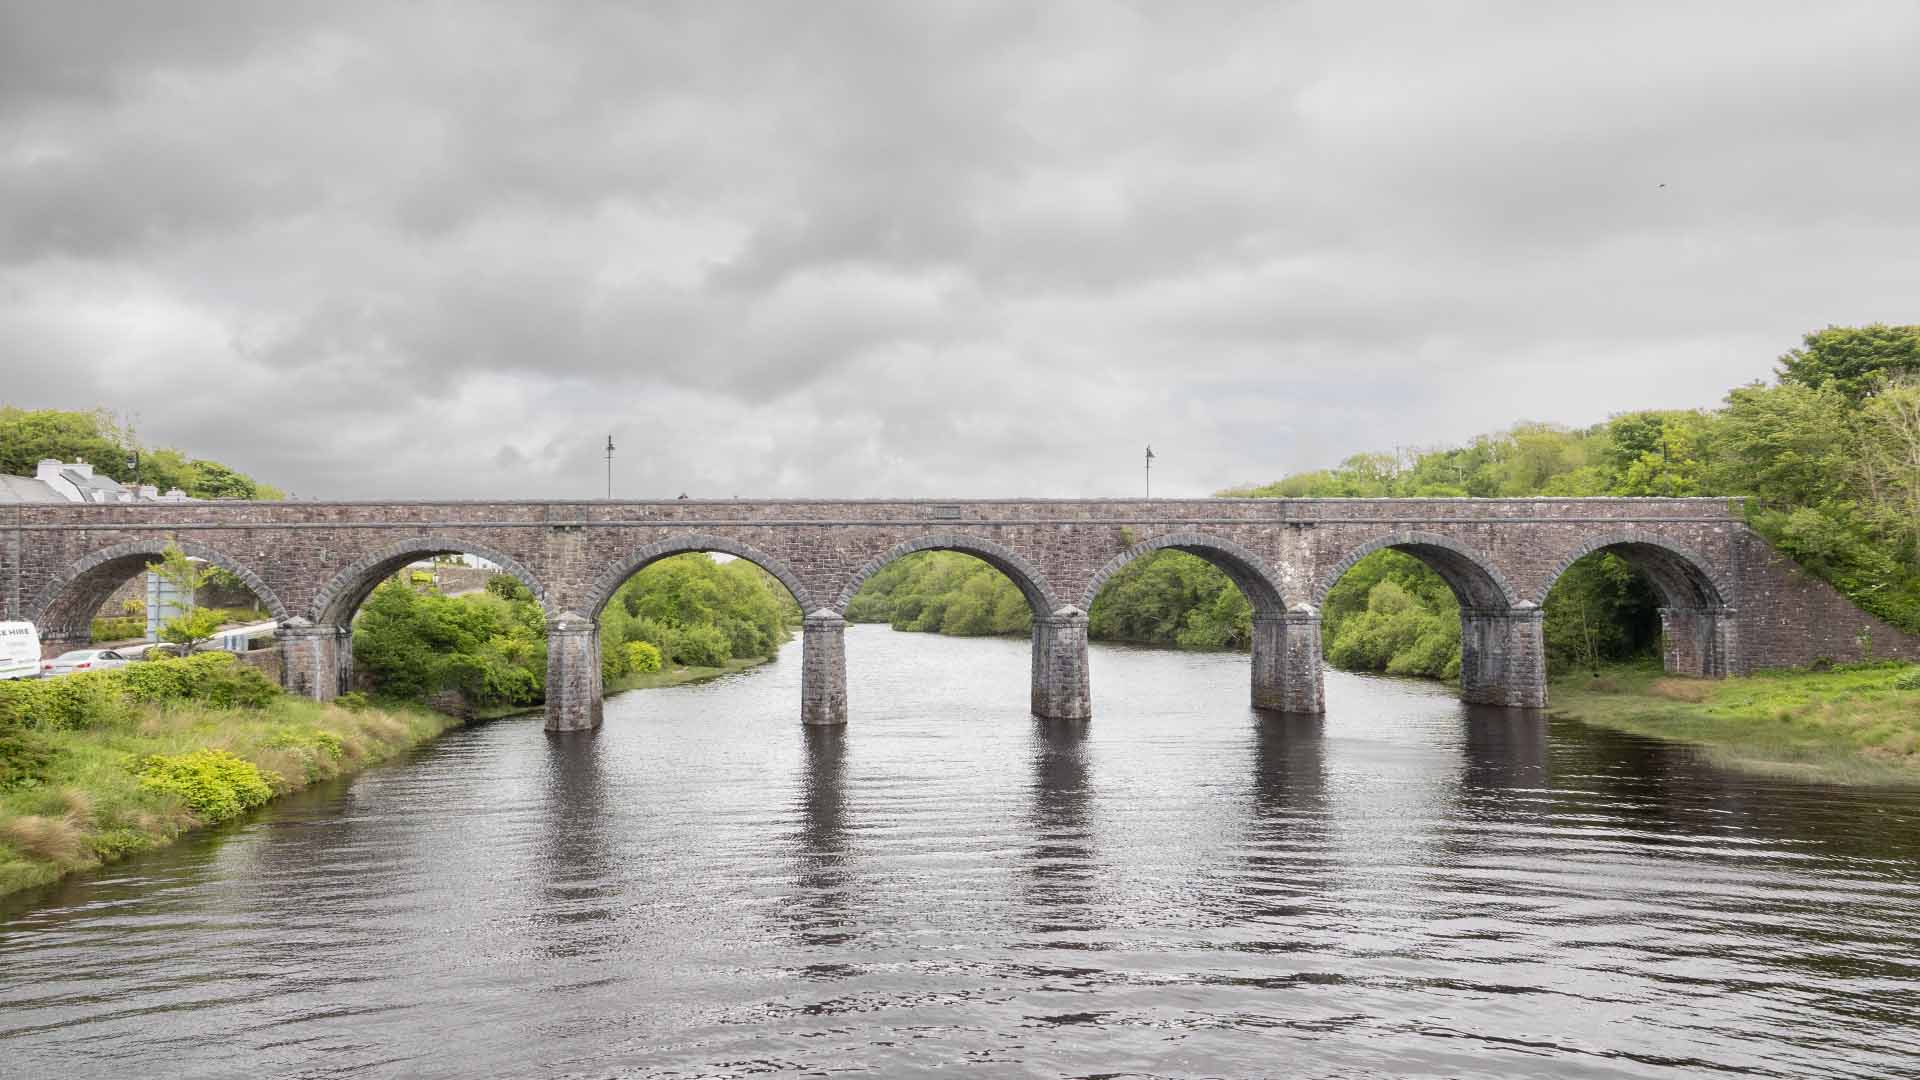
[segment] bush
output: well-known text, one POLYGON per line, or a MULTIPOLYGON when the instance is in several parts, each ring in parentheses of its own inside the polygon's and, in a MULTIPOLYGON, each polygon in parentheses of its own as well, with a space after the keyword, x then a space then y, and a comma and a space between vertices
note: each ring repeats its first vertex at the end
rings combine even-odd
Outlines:
POLYGON ((215 707, 264 708, 281 690, 255 669, 239 664, 231 653, 213 652, 182 658, 138 663, 117 669, 81 672, 45 679, 0 681, 0 727, 57 730, 110 727, 131 718, 134 703, 200 702, 215 707))
POLYGON ((602 640, 600 647, 601 674, 603 683, 610 682, 630 672, 630 663, 628 653, 617 643, 602 640))
POLYGON ((123 669, 105 671, 87 671, 51 678, 0 682, 0 726, 45 730, 64 730, 110 726, 131 716, 130 704, 124 692, 123 669))
POLYGON ((0 793, 34 787, 44 781, 57 754, 55 747, 44 737, 34 732, 22 730, 0 730, 0 793))
POLYGON ((204 749, 181 755, 154 755, 142 760, 138 774, 142 788, 176 794, 194 811, 209 822, 220 822, 271 800, 273 784, 282 782, 277 775, 263 772, 255 765, 223 750, 204 749))
POLYGON ((629 668, 632 672, 641 673, 658 672, 662 666, 662 658, 660 650, 650 643, 643 641, 626 642, 624 647, 627 655, 629 668))
POLYGON ((732 643, 724 632, 713 626, 694 626, 676 631, 672 641, 675 658, 681 663, 692 666, 713 667, 723 667, 732 657, 732 643))
POLYGON ((122 677, 128 694, 137 700, 150 702, 195 701, 218 707, 260 708, 269 703, 279 692, 279 688, 255 669, 239 664, 232 653, 208 652, 187 657, 136 664, 111 673, 122 677))
POLYGON ((1900 690, 1920 690, 1920 667, 1916 667, 1897 677, 1891 683, 1892 688, 1900 690))
POLYGON ((352 712, 360 712, 370 707, 370 703, 365 694, 358 692, 346 692, 338 695, 334 700, 334 705, 352 712))
POLYGON ((92 642, 124 640, 141 637, 146 631, 146 621, 144 615, 137 617, 130 616, 96 618, 92 620, 90 636, 92 642))
POLYGON ((485 587, 487 592, 509 601, 530 602, 534 599, 532 592, 520 581, 508 574, 498 573, 488 578, 485 587))

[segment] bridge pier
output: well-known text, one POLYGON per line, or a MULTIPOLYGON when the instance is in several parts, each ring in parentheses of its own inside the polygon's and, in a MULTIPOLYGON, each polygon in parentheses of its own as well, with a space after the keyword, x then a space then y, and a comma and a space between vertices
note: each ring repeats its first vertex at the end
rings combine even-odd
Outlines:
POLYGON ((1710 608, 1661 607, 1660 612, 1662 625, 1664 666, 1667 673, 1704 678, 1723 678, 1734 673, 1732 661, 1735 641, 1734 609, 1724 607, 1710 608))
POLYGON ((1466 703, 1527 708, 1545 708, 1547 700, 1543 609, 1528 602, 1510 609, 1462 609, 1460 697, 1466 703))
POLYGON ((546 711, 546 730, 556 732, 597 729, 603 720, 602 674, 597 621, 569 611, 549 620, 547 632, 548 660, 545 691, 546 711))
POLYGON ((282 654, 283 686, 288 692, 320 701, 331 701, 349 688, 352 671, 351 627, 328 624, 314 624, 302 619, 293 619, 281 624, 276 633, 282 654))
POLYGON ((1088 668, 1088 615, 1076 607, 1066 606, 1046 616, 1036 616, 1032 623, 1032 667, 1031 710, 1034 715, 1048 719, 1085 719, 1091 716, 1090 683, 1088 668))
POLYGON ((803 724, 825 726, 846 724, 847 718, 847 701, 845 651, 845 619, 830 609, 822 608, 805 617, 802 633, 802 671, 801 716, 803 724))
POLYGON ((1325 700, 1321 642, 1321 619, 1319 613, 1303 606, 1301 610, 1271 613, 1255 612, 1253 617, 1251 702, 1254 708, 1306 714, 1324 714, 1325 700))

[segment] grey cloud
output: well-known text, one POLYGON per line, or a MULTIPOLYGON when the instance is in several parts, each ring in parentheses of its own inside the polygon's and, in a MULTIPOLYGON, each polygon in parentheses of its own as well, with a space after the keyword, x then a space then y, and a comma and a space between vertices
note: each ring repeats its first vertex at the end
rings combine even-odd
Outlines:
POLYGON ((148 436, 220 458, 305 495, 592 495, 601 491, 600 439, 613 431, 627 492, 661 494, 1125 494, 1137 489, 1140 446, 1157 446, 1156 491, 1199 493, 1375 449, 1463 438, 1523 418, 1588 423, 1617 408, 1710 404, 1725 387, 1761 376, 1801 332, 1832 321, 1909 320, 1920 288, 1920 144, 1911 138, 1920 14, 1897 4, 1398 9, 1392 21, 1358 5, 684 4, 615 5, 47 4, 0 0, 0 362, 10 403, 139 409, 148 436))

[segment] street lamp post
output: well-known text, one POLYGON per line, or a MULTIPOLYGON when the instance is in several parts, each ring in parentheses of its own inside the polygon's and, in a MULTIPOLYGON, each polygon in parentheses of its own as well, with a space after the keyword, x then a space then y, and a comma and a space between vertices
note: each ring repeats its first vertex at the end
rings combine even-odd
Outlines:
POLYGON ((615 448, 611 435, 609 433, 605 447, 606 469, 606 499, 611 500, 611 464, 615 448))
POLYGON ((1145 489, 1146 499, 1150 500, 1151 496, 1151 463, 1155 456, 1149 444, 1145 451, 1145 489))

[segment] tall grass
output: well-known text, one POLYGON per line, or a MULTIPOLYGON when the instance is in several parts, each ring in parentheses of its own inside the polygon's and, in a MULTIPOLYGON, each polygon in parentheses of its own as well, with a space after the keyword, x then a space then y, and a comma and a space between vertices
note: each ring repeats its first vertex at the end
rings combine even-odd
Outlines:
POLYGON ((184 755, 203 750, 224 750, 260 769, 278 796, 348 773, 411 748, 460 723, 459 719, 415 708, 344 708, 280 694, 261 708, 217 708, 191 702, 141 704, 104 726, 30 733, 47 754, 31 776, 15 779, 9 790, 0 791, 0 894, 49 882, 67 874, 167 843, 184 832, 211 822, 178 794, 141 784, 141 765, 155 755, 184 755))
POLYGON ((1698 745, 1719 764, 1745 771, 1847 784, 1920 786, 1920 666, 1889 663, 1856 665, 1830 671, 1773 671, 1727 680, 1700 680, 1671 677, 1650 666, 1608 669, 1598 678, 1577 676, 1555 683, 1550 693, 1554 711, 1599 726, 1698 745))

